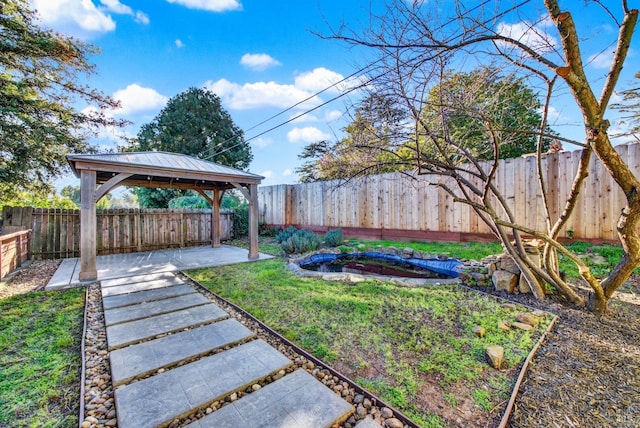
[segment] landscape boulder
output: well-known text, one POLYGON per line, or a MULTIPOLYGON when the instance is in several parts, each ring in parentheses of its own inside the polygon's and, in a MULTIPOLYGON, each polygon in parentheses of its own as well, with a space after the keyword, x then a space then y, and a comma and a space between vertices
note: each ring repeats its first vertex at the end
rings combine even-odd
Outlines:
POLYGON ((492 275, 492 282, 496 291, 505 291, 509 293, 512 293, 516 286, 518 281, 518 275, 505 270, 496 270, 492 275))
POLYGON ((498 345, 493 345, 486 348, 485 354, 488 361, 494 369, 500 369, 502 366, 504 358, 504 348, 498 345))

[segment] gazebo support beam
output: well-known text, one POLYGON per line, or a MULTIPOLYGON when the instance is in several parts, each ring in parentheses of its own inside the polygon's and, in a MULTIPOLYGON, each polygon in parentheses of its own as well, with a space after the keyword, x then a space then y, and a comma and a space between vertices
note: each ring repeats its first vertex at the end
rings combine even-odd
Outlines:
POLYGON ((238 183, 231 182, 231 184, 241 192, 249 202, 249 252, 248 259, 259 259, 258 231, 258 219, 259 215, 258 210, 258 184, 248 184, 246 188, 238 183))
POLYGON ((259 259, 258 233, 258 188, 257 184, 249 184, 249 250, 248 259, 259 259))
POLYGON ((96 171, 92 170, 81 170, 81 217, 80 234, 81 238, 80 255, 81 256, 79 278, 82 281, 88 281, 97 279, 96 252, 96 203, 95 199, 96 191, 96 171))

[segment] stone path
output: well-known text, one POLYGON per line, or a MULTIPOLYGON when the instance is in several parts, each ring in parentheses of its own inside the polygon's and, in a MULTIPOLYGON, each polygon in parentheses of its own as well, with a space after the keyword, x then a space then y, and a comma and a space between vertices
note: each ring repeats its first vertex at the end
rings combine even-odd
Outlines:
MULTIPOLYGON (((174 420, 247 388, 291 366, 290 360, 251 331, 201 294, 174 275, 165 273, 100 281, 101 285, 118 423, 120 428, 166 426, 174 420)), ((195 428, 214 427, 327 427, 345 421, 354 411, 354 407, 305 371, 300 369, 285 375, 252 393, 245 395, 190 425, 195 428)))

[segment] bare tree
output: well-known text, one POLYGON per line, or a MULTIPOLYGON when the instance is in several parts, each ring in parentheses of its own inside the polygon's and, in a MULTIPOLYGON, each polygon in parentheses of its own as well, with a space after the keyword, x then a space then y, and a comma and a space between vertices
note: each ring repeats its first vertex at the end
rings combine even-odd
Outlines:
POLYGON ((416 126, 409 144, 419 174, 433 174, 433 183, 449 192, 457 202, 471 206, 499 239, 518 266, 536 297, 545 298, 545 282, 554 286, 571 301, 599 313, 605 313, 610 298, 640 264, 640 237, 637 230, 640 217, 640 181, 613 147, 608 132, 609 123, 605 115, 625 61, 637 19, 637 10, 629 8, 626 0, 621 1, 617 8, 607 7, 600 0, 564 3, 574 11, 562 10, 558 0, 526 0, 516 3, 485 1, 470 8, 461 0, 454 4, 420 1, 391 0, 386 12, 378 18, 373 17, 370 29, 365 34, 356 34, 342 27, 331 37, 374 49, 378 56, 372 68, 376 86, 389 93, 411 113, 416 126), (439 126, 434 126, 434 120, 425 120, 425 106, 433 101, 428 92, 440 83, 448 70, 471 68, 479 65, 497 67, 520 76, 539 89, 544 108, 539 128, 537 149, 538 183, 543 196, 546 227, 542 230, 532 229, 518 223, 505 198, 495 184, 501 149, 514 133, 531 132, 519 128, 507 129, 482 111, 459 100, 454 104, 447 104, 445 95, 438 97, 439 126), (587 173, 587 166, 594 153, 625 194, 627 203, 618 220, 617 231, 625 255, 605 279, 598 280, 583 261, 558 242, 559 233, 573 211, 587 173), (569 197, 559 215, 554 218, 549 209, 547 187, 542 174, 542 143, 548 136, 583 146, 582 155, 569 197), (594 76, 589 76, 580 50, 587 38, 579 33, 573 18, 586 13, 603 13, 620 31, 609 40, 604 40, 605 33, 599 35, 605 46, 616 46, 599 98, 594 91, 594 76), (585 137, 583 143, 545 134, 550 103, 558 94, 569 93, 582 114, 585 137), (492 151, 492 161, 484 164, 466 147, 463 134, 454 136, 446 131, 452 111, 468 115, 483 124, 488 146, 492 151), (579 267, 580 274, 593 290, 588 300, 560 276, 557 254, 562 253, 579 267), (535 237, 545 244, 540 264, 526 253, 525 237, 535 237), (518 25, 507 25, 516 17, 518 25))

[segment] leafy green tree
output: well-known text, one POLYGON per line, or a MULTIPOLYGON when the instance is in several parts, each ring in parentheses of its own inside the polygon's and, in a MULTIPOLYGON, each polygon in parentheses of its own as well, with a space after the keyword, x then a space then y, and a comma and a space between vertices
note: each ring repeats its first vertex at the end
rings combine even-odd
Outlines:
POLYGON ((321 180, 344 179, 359 175, 369 175, 401 170, 405 170, 409 167, 399 150, 406 140, 405 123, 407 114, 389 97, 379 93, 371 93, 360 101, 355 110, 352 122, 344 128, 346 137, 336 143, 322 141, 309 144, 298 157, 306 162, 296 170, 302 183, 321 180))
MULTIPOLYGON (((495 154, 491 138, 495 138, 499 143, 498 157, 502 159, 518 157, 524 154, 536 152, 539 129, 542 121, 541 103, 537 96, 526 84, 524 80, 513 75, 504 76, 494 67, 482 67, 468 73, 460 72, 449 72, 429 92, 420 124, 422 128, 427 127, 430 138, 436 138, 444 141, 448 139, 455 141, 461 146, 469 150, 471 155, 480 160, 494 159, 495 154)), ((551 143, 551 137, 556 134, 547 126, 546 134, 550 136, 543 139, 542 151, 547 151, 551 143)), ((422 150, 430 150, 428 144, 422 150)))
POLYGON ((5 206, 20 206, 40 208, 51 208, 72 209, 76 209, 79 207, 73 201, 63 196, 56 195, 55 191, 49 193, 33 192, 29 191, 17 190, 10 195, 8 194, 3 194, 0 198, 0 210, 5 206))
MULTIPOLYGON (((243 132, 234 123, 231 117, 223 107, 218 96, 204 89, 198 88, 190 88, 169 100, 168 104, 151 123, 143 125, 137 136, 124 151, 162 151, 187 154, 199 158, 208 159, 214 162, 242 170, 248 167, 253 157, 249 143, 244 141, 243 132)), ((172 198, 186 195, 184 191, 168 189, 135 188, 134 192, 137 196, 141 207, 166 208, 172 198)))
POLYGON ((89 62, 89 55, 97 53, 95 48, 73 38, 40 28, 37 24, 37 16, 27 0, 3 0, 0 4, 0 195, 15 195, 22 190, 47 192, 51 190, 50 184, 53 177, 57 176, 66 165, 66 155, 70 153, 81 153, 90 150, 87 140, 89 133, 104 125, 122 125, 123 122, 111 119, 102 112, 118 105, 113 100, 83 83, 92 74, 94 66, 89 62), (75 106, 84 101, 94 107, 89 114, 77 111, 75 106))
POLYGON ((81 201, 80 199, 81 195, 81 191, 80 186, 74 186, 68 185, 61 189, 60 193, 63 197, 71 200, 78 206, 80 206, 81 201))

